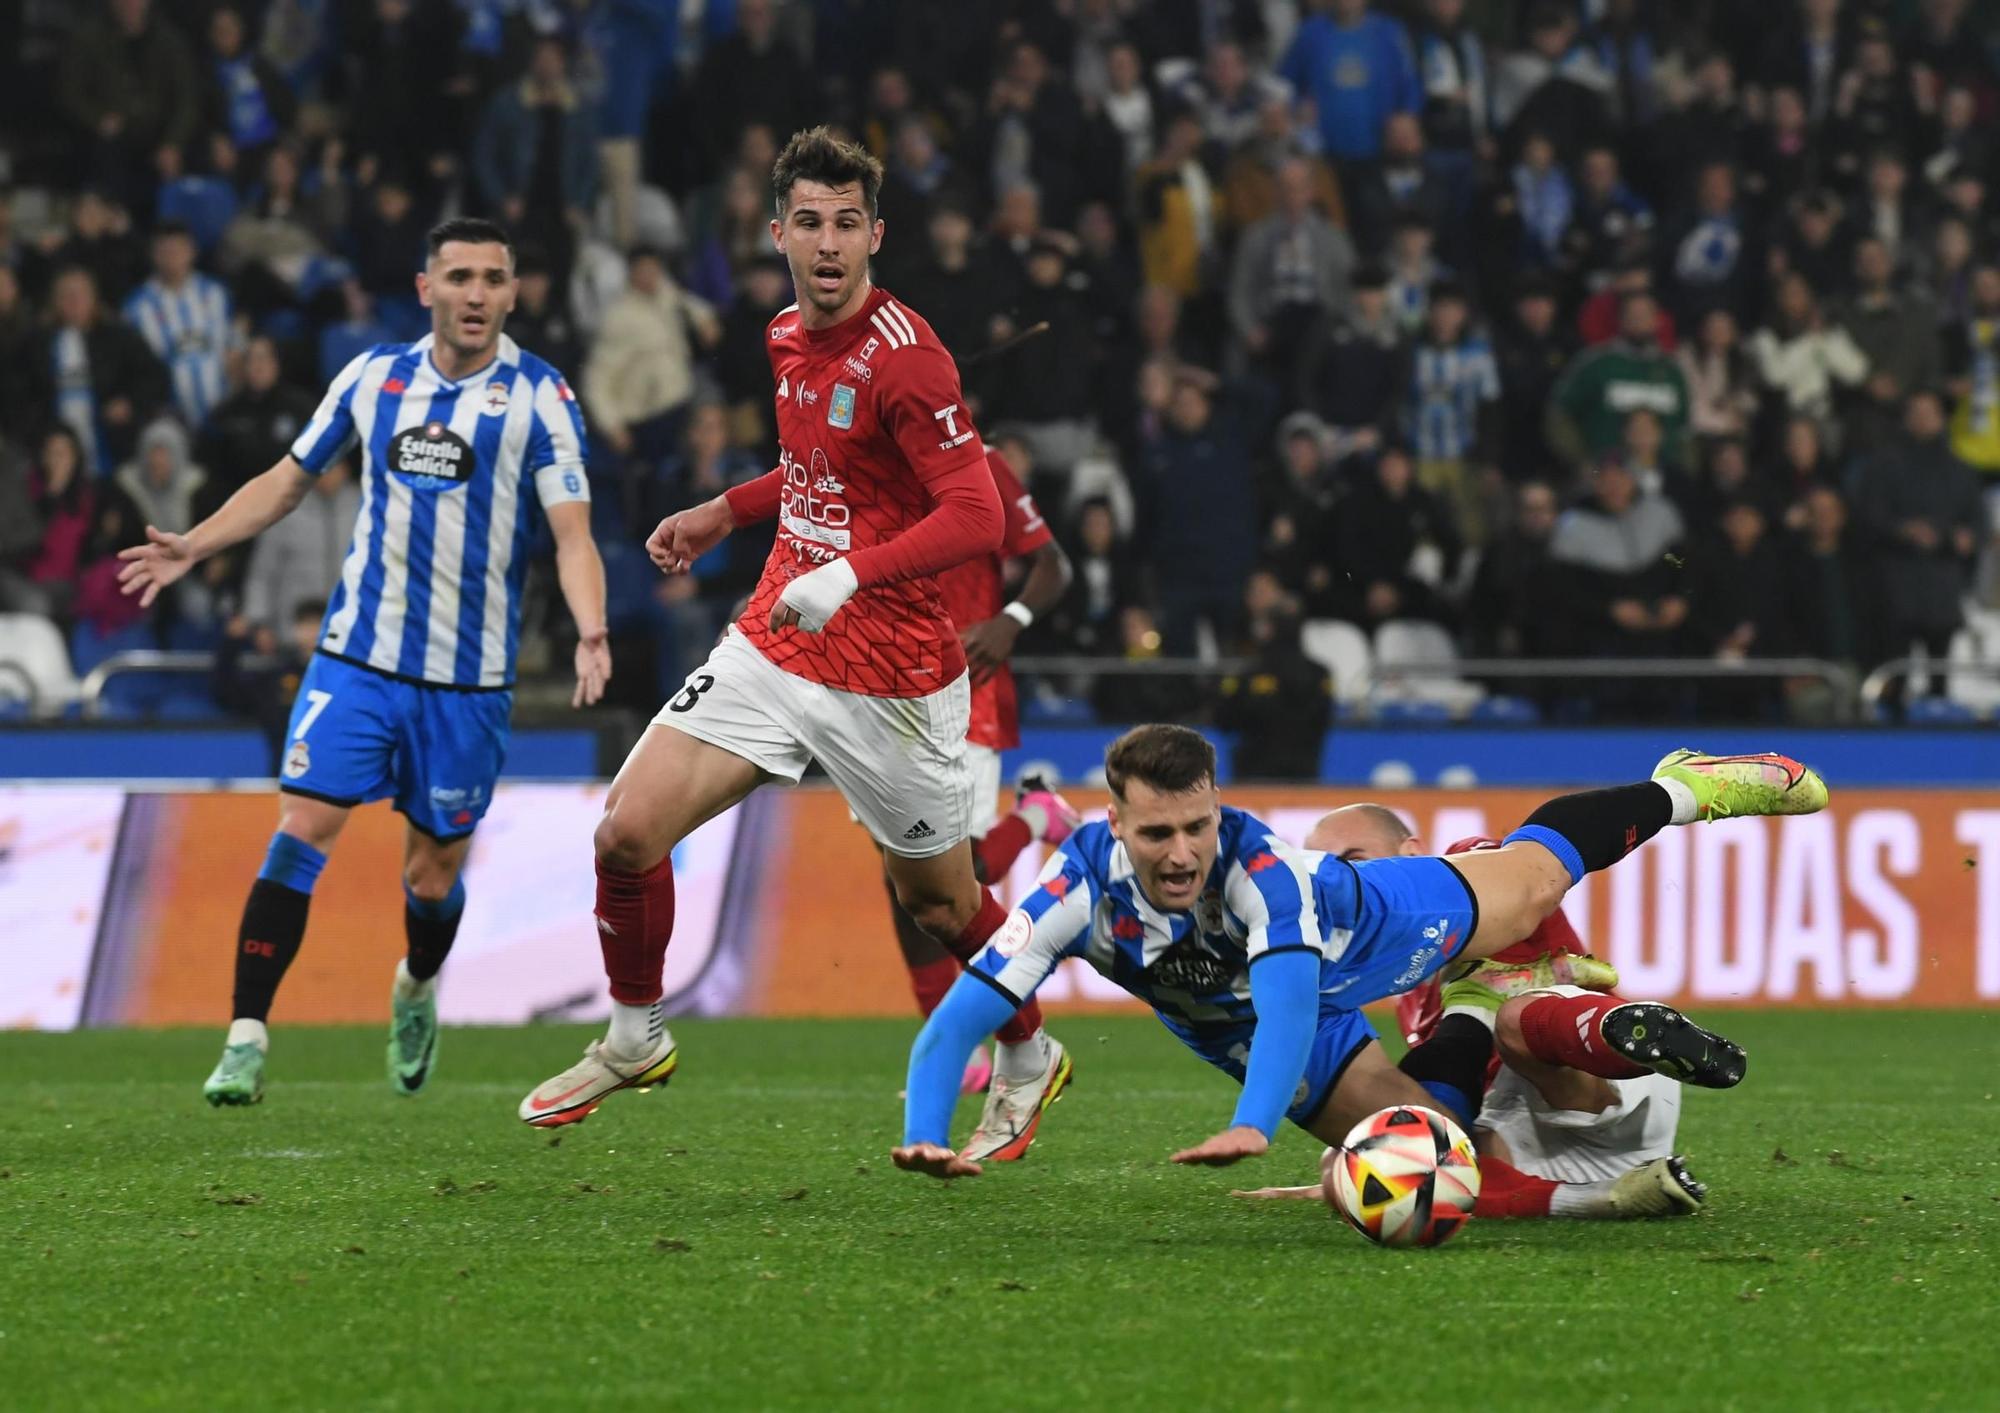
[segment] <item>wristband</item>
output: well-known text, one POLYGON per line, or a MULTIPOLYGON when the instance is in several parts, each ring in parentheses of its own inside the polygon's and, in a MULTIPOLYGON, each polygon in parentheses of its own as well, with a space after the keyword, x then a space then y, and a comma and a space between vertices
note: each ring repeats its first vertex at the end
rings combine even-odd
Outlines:
POLYGON ((1023 629, 1031 627, 1035 620, 1035 614, 1025 605, 1017 600, 1005 605, 1001 611, 1006 616, 1012 619, 1023 629))

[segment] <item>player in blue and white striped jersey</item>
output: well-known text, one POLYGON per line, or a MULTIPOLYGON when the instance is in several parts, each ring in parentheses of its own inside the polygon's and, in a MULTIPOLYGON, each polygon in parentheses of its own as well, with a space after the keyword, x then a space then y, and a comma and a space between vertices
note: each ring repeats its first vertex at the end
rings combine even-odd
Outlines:
MULTIPOLYGON (((1449 962, 1484 958, 1530 935, 1585 873, 1609 866, 1666 825, 1734 815, 1811 813, 1825 806, 1826 788, 1816 775, 1788 758, 1669 755, 1648 782, 1549 800, 1497 850, 1453 858, 1397 857, 1361 862, 1294 848, 1249 814, 1220 805, 1212 746, 1186 727, 1135 727, 1106 752, 1110 818, 1078 829, 1050 859, 1035 890, 993 935, 918 1035, 909 1066, 904 1144, 892 1155, 899 1166, 949 1178, 981 1171, 946 1145, 964 1055, 1019 1007, 1064 958, 1078 957, 1152 1007, 1178 1039, 1244 1085, 1233 1122, 1210 1139, 1174 1155, 1175 1162, 1222 1165, 1264 1152, 1284 1117, 1333 1144, 1364 1116, 1394 1104, 1430 1105, 1471 1125, 1493 1046, 1491 1028, 1472 1016, 1447 1017, 1431 1038, 1391 1066, 1358 1008, 1416 985, 1449 962)), ((1495 1188, 1522 1176, 1496 1162, 1495 1188)))
POLYGON ((128 298, 123 311, 126 321, 134 326, 170 371, 176 410, 191 429, 199 429, 228 392, 229 362, 241 343, 229 294, 224 284, 195 270, 197 247, 191 231, 180 222, 166 222, 157 227, 152 238, 153 275, 128 298))
POLYGON ((573 706, 597 702, 610 675, 603 567, 591 537, 582 417, 562 375, 502 334, 517 289, 511 240, 492 222, 459 218, 434 228, 417 290, 432 314, 432 334, 414 343, 378 346, 347 364, 287 456, 183 536, 147 529, 148 544, 123 551, 122 583, 147 603, 204 558, 255 535, 294 509, 323 470, 359 449, 362 495, 354 534, 287 732, 279 825, 245 909, 236 960, 233 1020, 223 1058, 204 1087, 211 1104, 249 1104, 261 1098, 269 1005, 302 937, 312 889, 352 806, 389 797, 408 820, 405 875, 407 953, 393 982, 389 1072, 398 1093, 415 1093, 428 1078, 436 1046, 435 979, 454 938, 466 898, 460 876, 472 832, 490 804, 507 744, 527 551, 544 518, 555 539, 559 584, 579 630, 573 706))

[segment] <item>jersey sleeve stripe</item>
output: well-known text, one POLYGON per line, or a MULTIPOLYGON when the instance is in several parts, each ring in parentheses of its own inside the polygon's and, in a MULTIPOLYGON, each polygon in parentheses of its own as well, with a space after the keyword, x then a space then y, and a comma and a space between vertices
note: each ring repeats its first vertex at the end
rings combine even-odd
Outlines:
POLYGON ((879 311, 886 316, 902 331, 907 342, 913 344, 917 341, 917 334, 907 315, 895 301, 891 300, 885 302, 879 311))
POLYGON ((884 316, 885 306, 870 315, 870 323, 882 334, 893 350, 903 347, 908 340, 884 316))
MULTIPOLYGON (((316 476, 351 448, 357 436, 356 395, 373 358, 372 350, 356 356, 333 380, 313 418, 293 442, 290 454, 307 470, 316 476)), ((368 380, 371 385, 379 386, 379 378, 368 380)))

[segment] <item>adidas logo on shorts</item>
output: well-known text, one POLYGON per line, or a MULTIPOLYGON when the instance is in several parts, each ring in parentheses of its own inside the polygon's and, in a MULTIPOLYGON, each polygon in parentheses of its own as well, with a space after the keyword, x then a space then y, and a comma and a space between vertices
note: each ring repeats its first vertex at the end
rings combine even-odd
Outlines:
POLYGON ((902 837, 907 841, 918 841, 930 839, 935 837, 935 832, 921 817, 902 837))

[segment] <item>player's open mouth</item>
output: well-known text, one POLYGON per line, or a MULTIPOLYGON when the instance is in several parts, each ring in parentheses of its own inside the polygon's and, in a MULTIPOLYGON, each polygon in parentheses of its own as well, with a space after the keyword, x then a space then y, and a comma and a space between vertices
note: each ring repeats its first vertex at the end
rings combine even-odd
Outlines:
POLYGON ((1160 885, 1163 893, 1178 894, 1192 891, 1196 885, 1198 876, 1193 870, 1177 872, 1162 872, 1159 876, 1160 885))
POLYGON ((813 280, 820 288, 828 290, 837 289, 844 278, 844 272, 839 265, 828 263, 821 263, 813 267, 813 280))
POLYGON ((461 322, 467 332, 476 334, 483 332, 487 325, 487 321, 484 316, 468 314, 462 317, 461 322))

